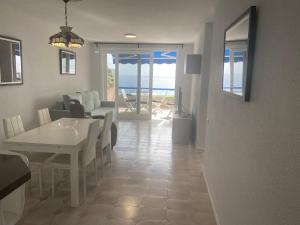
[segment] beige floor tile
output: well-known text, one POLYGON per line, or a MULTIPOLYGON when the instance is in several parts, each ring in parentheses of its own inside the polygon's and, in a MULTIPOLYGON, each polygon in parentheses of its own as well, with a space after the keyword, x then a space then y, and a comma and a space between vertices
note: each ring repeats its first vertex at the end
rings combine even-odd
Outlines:
POLYGON ((161 208, 155 208, 143 207, 142 209, 141 207, 137 218, 138 221, 146 220, 159 221, 166 219, 166 210, 161 208))
POLYGON ((115 207, 112 213, 112 219, 134 219, 138 216, 139 212, 139 208, 138 207, 130 206, 119 206, 115 207))
POLYGON ((78 222, 78 225, 107 225, 109 221, 108 220, 106 217, 99 216, 93 215, 94 216, 89 215, 87 216, 81 217, 78 222))
POLYGON ((127 219, 113 219, 109 220, 109 221, 107 225, 135 225, 135 222, 133 220, 127 219))
POLYGON ((156 221, 148 220, 144 220, 139 222, 135 225, 165 225, 165 223, 161 221, 156 221))
POLYGON ((168 192, 167 189, 161 188, 150 188, 148 194, 148 195, 153 196, 166 197, 168 196, 168 192))
POLYGON ((190 197, 190 191, 186 190, 184 191, 175 191, 177 190, 168 189, 168 198, 172 199, 183 200, 188 200, 190 197))
POLYGON ((191 211, 192 209, 192 205, 190 201, 186 200, 170 199, 168 199, 167 202, 167 208, 170 209, 178 210, 183 211, 191 211))
POLYGON ((56 215, 52 221, 51 221, 50 225, 76 225, 78 222, 80 218, 80 215, 76 214, 68 213, 64 213, 62 214, 56 215))
POLYGON ((134 195, 125 195, 121 196, 118 200, 117 204, 119 205, 130 206, 135 206, 135 207, 139 206, 142 201, 143 198, 139 195, 140 196, 134 195))
POLYGON ((101 192, 97 195, 96 196, 94 200, 94 203, 105 204, 113 204, 117 203, 118 200, 120 196, 120 193, 113 191, 104 191, 102 192, 101 192))
POLYGON ((193 201, 209 202, 210 202, 209 195, 207 192, 190 192, 190 196, 193 201))
POLYGON ((196 223, 206 225, 216 225, 216 224, 213 214, 209 213, 198 213, 200 212, 193 214, 193 221, 196 223))
POLYGON ((114 207, 113 205, 103 204, 93 204, 89 206, 88 206, 86 210, 84 211, 84 215, 95 215, 102 216, 108 218, 112 218, 113 213, 114 211, 114 207))
POLYGON ((166 217, 169 222, 172 223, 186 222, 190 220, 190 219, 189 215, 185 212, 177 210, 167 210, 167 215, 166 217))
POLYGON ((149 196, 144 198, 141 204, 141 206, 145 207, 156 208, 165 208, 166 206, 166 199, 168 198, 160 197, 150 196, 149 198, 149 196))

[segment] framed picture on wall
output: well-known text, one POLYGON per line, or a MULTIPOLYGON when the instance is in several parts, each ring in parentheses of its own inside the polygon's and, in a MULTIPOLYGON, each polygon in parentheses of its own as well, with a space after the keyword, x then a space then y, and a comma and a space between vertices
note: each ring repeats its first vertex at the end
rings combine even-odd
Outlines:
POLYGON ((65 75, 75 75, 76 73, 76 53, 71 51, 63 50, 65 49, 61 49, 59 50, 60 68, 60 74, 65 75))
POLYGON ((224 49, 224 53, 222 89, 225 93, 241 97, 245 101, 250 101, 251 82, 253 65, 254 59, 254 53, 256 34, 256 6, 251 6, 248 10, 235 20, 225 31, 224 49))

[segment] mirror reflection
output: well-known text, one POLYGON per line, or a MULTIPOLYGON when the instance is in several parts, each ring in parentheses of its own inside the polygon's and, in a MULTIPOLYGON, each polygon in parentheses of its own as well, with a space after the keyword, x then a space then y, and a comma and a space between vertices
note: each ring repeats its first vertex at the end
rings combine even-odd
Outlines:
POLYGON ((76 73, 76 54, 73 52, 68 51, 64 50, 60 50, 60 73, 62 74, 66 74, 75 75, 76 73))
POLYGON ((22 56, 21 41, 19 40, 4 37, 0 37, 0 85, 4 85, 21 84, 23 83, 22 74, 22 56))
POLYGON ((244 85, 247 72, 247 66, 248 44, 249 22, 249 13, 236 22, 232 26, 228 28, 225 34, 225 41, 224 60, 223 83, 223 91, 229 92, 241 96, 243 96, 244 85))

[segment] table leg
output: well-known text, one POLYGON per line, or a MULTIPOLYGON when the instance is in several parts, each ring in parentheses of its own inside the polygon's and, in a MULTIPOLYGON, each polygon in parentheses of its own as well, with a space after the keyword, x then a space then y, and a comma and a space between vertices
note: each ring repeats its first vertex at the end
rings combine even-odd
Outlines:
POLYGON ((70 175, 71 193, 71 206, 73 207, 77 207, 79 204, 79 175, 78 156, 78 152, 73 152, 70 157, 71 165, 70 175))
POLYGON ((5 225, 4 214, 3 209, 2 202, 0 199, 0 225, 5 225))

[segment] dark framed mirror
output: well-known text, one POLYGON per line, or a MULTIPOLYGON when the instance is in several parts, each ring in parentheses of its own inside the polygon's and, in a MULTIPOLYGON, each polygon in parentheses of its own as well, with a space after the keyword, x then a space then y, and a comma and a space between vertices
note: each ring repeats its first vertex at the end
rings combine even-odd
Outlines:
POLYGON ((59 52, 60 64, 60 74, 65 75, 75 75, 76 73, 76 54, 75 52, 67 51, 62 49, 61 48, 59 52))
POLYGON ((1 36, 0 37, 0 85, 19 85, 23 84, 23 78, 22 57, 22 45, 20 40, 12 38, 1 36))
POLYGON ((224 51, 224 60, 223 75, 222 90, 227 93, 234 95, 239 96, 245 100, 243 101, 249 101, 250 99, 251 84, 252 70, 254 58, 254 53, 256 33, 256 7, 252 5, 249 9, 238 18, 225 30, 224 51))

